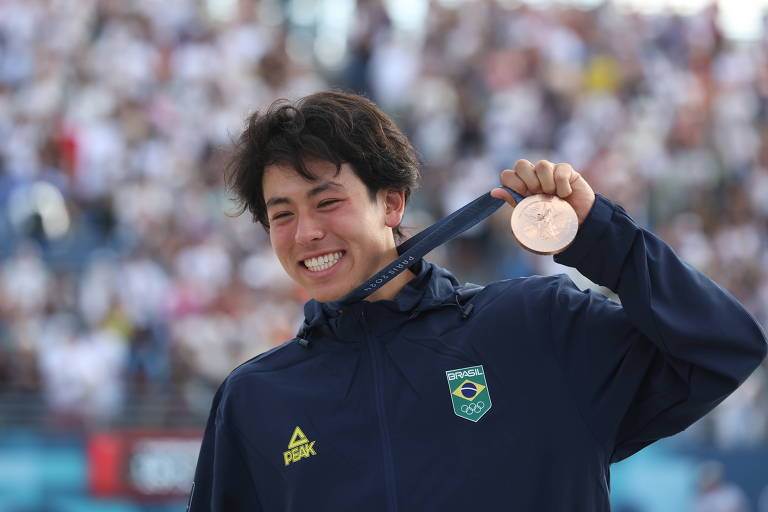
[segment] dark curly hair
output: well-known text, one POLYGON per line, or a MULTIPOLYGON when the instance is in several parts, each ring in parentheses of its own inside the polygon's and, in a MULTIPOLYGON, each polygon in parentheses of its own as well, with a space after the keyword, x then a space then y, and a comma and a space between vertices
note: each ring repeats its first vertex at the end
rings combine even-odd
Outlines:
MULTIPOLYGON (((226 184, 235 194, 239 205, 238 215, 248 211, 252 214, 254 222, 261 223, 268 232, 269 224, 263 192, 263 175, 266 167, 274 164, 289 165, 305 178, 312 181, 318 179, 306 167, 305 158, 321 159, 335 164, 339 173, 342 164, 347 163, 366 186, 372 202, 380 189, 393 189, 405 191, 406 202, 417 185, 420 177, 418 160, 412 145, 392 120, 371 101, 358 95, 332 91, 326 91, 310 95, 293 102, 278 99, 264 112, 257 111, 248 118, 246 128, 238 139, 233 156, 227 168, 226 184)), ((399 225, 393 229, 396 239, 403 238, 399 225)))

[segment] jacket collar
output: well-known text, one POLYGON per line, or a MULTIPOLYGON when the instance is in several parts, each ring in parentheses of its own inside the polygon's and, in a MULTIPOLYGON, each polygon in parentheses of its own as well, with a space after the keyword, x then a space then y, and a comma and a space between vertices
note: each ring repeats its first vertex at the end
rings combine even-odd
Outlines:
POLYGON ((400 291, 394 299, 371 302, 361 301, 340 307, 332 303, 321 303, 312 299, 304 305, 305 320, 297 336, 301 345, 308 346, 310 337, 321 331, 341 340, 360 331, 359 317, 363 311, 370 312, 367 316, 367 326, 374 331, 386 327, 390 328, 427 310, 448 306, 456 306, 465 314, 463 303, 482 288, 475 285, 460 286, 456 278, 447 270, 432 263, 421 260, 410 269, 416 274, 400 291))

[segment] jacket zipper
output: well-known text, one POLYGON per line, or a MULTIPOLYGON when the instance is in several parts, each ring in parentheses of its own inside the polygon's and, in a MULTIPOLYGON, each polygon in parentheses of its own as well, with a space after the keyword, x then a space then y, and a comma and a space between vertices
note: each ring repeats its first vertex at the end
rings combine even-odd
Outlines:
POLYGON ((372 361, 373 379, 375 397, 380 434, 382 442, 383 466, 384 470, 386 493, 388 497, 387 512, 397 512, 397 497, 391 443, 389 429, 386 420, 386 415, 382 382, 381 354, 382 348, 370 339, 368 332, 365 312, 363 309, 361 316, 366 343, 368 346, 372 361))

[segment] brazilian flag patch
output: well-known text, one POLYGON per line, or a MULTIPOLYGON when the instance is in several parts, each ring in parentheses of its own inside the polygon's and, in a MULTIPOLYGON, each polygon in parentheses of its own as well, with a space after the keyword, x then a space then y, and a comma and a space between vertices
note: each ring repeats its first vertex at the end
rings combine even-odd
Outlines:
POLYGON ((475 422, 479 421, 491 408, 492 404, 488 386, 482 365, 450 370, 446 372, 454 413, 460 417, 475 422))

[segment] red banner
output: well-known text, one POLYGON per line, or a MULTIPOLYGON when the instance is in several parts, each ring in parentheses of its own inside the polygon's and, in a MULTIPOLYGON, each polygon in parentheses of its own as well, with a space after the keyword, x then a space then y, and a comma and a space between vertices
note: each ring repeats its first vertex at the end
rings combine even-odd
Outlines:
POLYGON ((191 487, 202 436, 199 431, 124 430, 96 433, 89 437, 87 447, 89 466, 89 487, 93 495, 107 497, 123 496, 148 501, 182 498, 187 496, 191 487))

